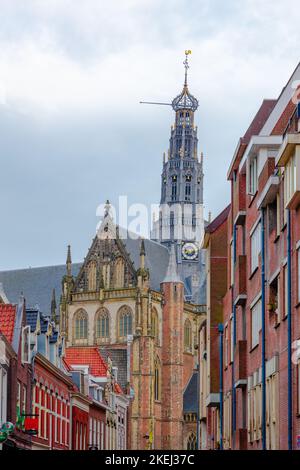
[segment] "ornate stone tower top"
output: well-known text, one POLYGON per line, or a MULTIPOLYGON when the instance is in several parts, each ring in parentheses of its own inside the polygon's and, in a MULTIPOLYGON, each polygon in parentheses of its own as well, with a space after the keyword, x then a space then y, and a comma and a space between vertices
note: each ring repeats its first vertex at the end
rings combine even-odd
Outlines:
POLYGON ((185 53, 184 67, 185 71, 183 88, 180 94, 173 99, 171 105, 175 113, 175 121, 171 128, 167 158, 164 154, 161 178, 161 193, 159 215, 159 219, 154 222, 151 238, 171 248, 174 244, 179 277, 183 280, 185 287, 185 298, 200 304, 200 294, 204 281, 204 271, 200 247, 204 231, 203 202, 203 153, 198 158, 198 145, 197 128, 194 124, 194 116, 198 106, 198 100, 190 93, 188 85, 188 73, 189 65, 188 58, 191 53, 188 49, 185 53))

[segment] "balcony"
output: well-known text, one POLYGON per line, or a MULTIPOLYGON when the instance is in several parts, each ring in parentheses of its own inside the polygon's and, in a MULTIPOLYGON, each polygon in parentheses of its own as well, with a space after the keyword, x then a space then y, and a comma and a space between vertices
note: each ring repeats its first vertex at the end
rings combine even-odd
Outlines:
POLYGON ((245 340, 239 340, 236 344, 234 355, 235 367, 235 387, 238 388, 245 387, 247 384, 247 365, 246 361, 247 347, 247 341, 245 340))
POLYGON ((246 211, 246 176, 242 173, 238 175, 238 180, 234 184, 233 204, 234 220, 235 225, 242 225, 245 223, 246 211))
POLYGON ((287 134, 284 139, 276 160, 276 165, 280 167, 284 167, 285 171, 284 185, 285 207, 288 209, 296 209, 300 204, 300 133, 295 133, 293 134, 287 134))
POLYGON ((246 255, 238 255, 236 259, 235 270, 235 280, 234 289, 235 305, 243 305, 246 301, 247 296, 246 295, 247 290, 246 287, 246 268, 247 270, 246 261, 246 255))

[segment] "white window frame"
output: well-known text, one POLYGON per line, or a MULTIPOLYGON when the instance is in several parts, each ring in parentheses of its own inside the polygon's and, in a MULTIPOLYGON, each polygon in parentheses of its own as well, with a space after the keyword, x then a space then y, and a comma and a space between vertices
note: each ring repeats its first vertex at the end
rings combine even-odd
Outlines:
POLYGON ((259 264, 259 255, 261 252, 261 222, 259 219, 259 222, 258 222, 253 230, 250 235, 251 253, 251 274, 258 268, 259 264))
POLYGON ((249 168, 248 188, 248 194, 252 195, 253 196, 256 194, 258 185, 258 172, 257 165, 258 161, 257 160, 257 156, 255 156, 249 161, 249 165, 248 170, 249 168))
POLYGON ((297 271, 298 269, 297 276, 297 298, 299 303, 300 301, 300 246, 298 246, 297 249, 297 271))
POLYGON ((251 347, 253 348, 259 344, 259 334, 261 330, 262 326, 262 308, 261 297, 251 308, 251 347))

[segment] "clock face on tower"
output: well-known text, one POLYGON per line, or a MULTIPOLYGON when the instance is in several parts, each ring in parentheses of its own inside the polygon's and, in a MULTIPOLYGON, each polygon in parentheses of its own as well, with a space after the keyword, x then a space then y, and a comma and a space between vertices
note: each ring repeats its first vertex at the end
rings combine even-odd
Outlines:
POLYGON ((197 259, 198 255, 198 248, 196 244, 191 242, 187 242, 182 245, 182 255, 185 260, 188 260, 193 261, 197 259))

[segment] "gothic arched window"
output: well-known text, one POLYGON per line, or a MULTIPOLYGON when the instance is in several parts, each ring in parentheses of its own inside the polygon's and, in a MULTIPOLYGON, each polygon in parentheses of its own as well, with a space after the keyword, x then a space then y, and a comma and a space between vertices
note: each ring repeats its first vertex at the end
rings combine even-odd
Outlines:
POLYGON ((96 339, 98 339, 101 341, 105 341, 109 339, 109 315, 108 311, 104 308, 102 308, 96 313, 95 322, 95 333, 96 339))
POLYGON ((184 350, 188 352, 191 352, 192 350, 192 328, 190 320, 187 319, 184 324, 184 350))
POLYGON ((161 370, 160 363, 158 358, 155 359, 154 368, 154 398, 157 402, 158 401, 161 399, 161 370))
POLYGON ((88 291, 96 291, 96 284, 97 268, 96 263, 95 261, 91 261, 88 265, 88 277, 87 275, 88 281, 88 291))
POLYGON ((132 333, 132 314, 131 310, 128 306, 124 306, 122 307, 121 307, 118 313, 118 335, 119 339, 123 340, 127 338, 127 335, 131 335, 132 333))
POLYGON ((197 442, 195 433, 191 432, 193 433, 190 433, 187 439, 187 450, 197 450, 197 442))
POLYGON ((115 288, 123 288, 124 286, 124 260, 120 257, 116 260, 115 267, 115 288))
POLYGON ((74 314, 74 335, 76 340, 87 340, 88 334, 88 318, 87 314, 84 310, 80 310, 74 314))
POLYGON ((152 308, 151 318, 152 334, 154 337, 157 344, 159 343, 159 323, 157 310, 154 308, 152 308))

